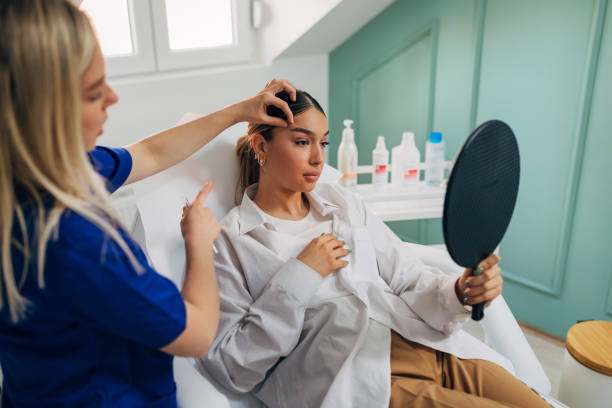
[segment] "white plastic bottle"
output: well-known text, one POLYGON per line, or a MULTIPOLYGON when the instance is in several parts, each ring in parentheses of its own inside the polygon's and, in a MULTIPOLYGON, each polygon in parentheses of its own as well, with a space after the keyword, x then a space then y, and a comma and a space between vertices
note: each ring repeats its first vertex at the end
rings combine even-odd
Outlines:
POLYGON ((388 171, 389 151, 386 149, 384 136, 378 136, 376 148, 372 151, 373 161, 373 168, 372 183, 375 188, 379 189, 383 188, 388 182, 388 171))
POLYGON ((443 180, 444 170, 444 163, 445 149, 444 142, 442 139, 442 134, 439 132, 431 132, 429 139, 426 143, 426 158, 425 181, 428 186, 435 187, 440 187, 443 180))
POLYGON ((411 187, 417 187, 419 179, 419 173, 420 153, 415 144, 413 132, 403 132, 401 144, 392 149, 392 183, 396 188, 411 187))
POLYGON ((354 131, 351 127, 353 120, 347 119, 344 122, 345 128, 342 134, 342 140, 339 146, 338 153, 338 170, 344 175, 340 181, 340 184, 346 187, 356 186, 357 182, 357 173, 358 153, 357 148, 354 142, 354 131))

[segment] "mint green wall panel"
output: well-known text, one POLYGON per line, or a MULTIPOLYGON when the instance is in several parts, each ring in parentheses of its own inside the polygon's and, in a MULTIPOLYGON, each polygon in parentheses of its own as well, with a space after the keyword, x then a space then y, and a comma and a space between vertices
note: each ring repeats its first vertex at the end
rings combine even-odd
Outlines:
POLYGON ((612 143, 612 65, 612 8, 608 2, 606 11, 601 1, 594 13, 592 56, 592 66, 589 73, 593 78, 592 88, 587 86, 584 107, 585 113, 584 128, 585 134, 583 159, 579 165, 576 194, 576 205, 566 271, 567 280, 563 293, 563 298, 568 300, 565 313, 575 320, 591 318, 612 320, 612 181, 611 177, 612 143), (604 26, 599 48, 596 40, 600 26, 604 26), (602 301, 607 300, 604 308, 602 301))
MULTIPOLYGON (((356 125, 361 164, 369 164, 376 134, 384 134, 394 144, 405 126, 417 129, 418 146, 424 153, 423 144, 429 130, 442 130, 447 144, 447 158, 452 159, 471 130, 481 121, 497 118, 507 121, 517 133, 522 161, 521 185, 515 214, 501 247, 505 297, 518 319, 563 337, 577 319, 612 319, 612 185, 609 162, 612 152, 612 80, 607 73, 612 72, 612 13, 607 0, 538 0, 422 1, 398 0, 330 54, 330 128, 332 132, 330 162, 334 165, 344 117, 360 118, 356 125), (398 95, 405 93, 419 96, 402 104, 398 95), (402 116, 409 123, 402 127, 402 116)), ((396 222, 389 225, 401 238, 428 243, 442 243, 440 220, 423 222, 396 222)))
POLYGON ((610 176, 610 162, 612 155, 612 78, 612 8, 608 2, 599 2, 594 12, 592 32, 593 42, 589 48, 591 64, 588 74, 593 83, 585 85, 584 128, 585 133, 583 158, 577 167, 581 170, 577 175, 576 198, 576 205, 566 271, 567 281, 564 287, 563 295, 568 306, 565 313, 575 320, 588 318, 612 320, 612 180, 610 176), (596 44, 600 29, 602 31, 600 44, 596 44), (605 308, 601 302, 607 298, 605 308))
MULTIPOLYGON (((378 133, 386 136, 389 149, 399 143, 401 132, 405 130, 415 130, 417 146, 423 157, 426 138, 431 130, 442 130, 447 144, 447 158, 452 159, 469 133, 474 53, 473 39, 476 34, 477 1, 397 1, 330 54, 330 85, 329 104, 331 140, 329 160, 332 165, 336 164, 337 148, 340 142, 343 118, 356 119, 355 127, 360 164, 369 164, 378 133), (366 89, 376 89, 380 106, 373 103, 366 89), (360 115, 366 115, 362 121, 360 115)), ((389 222, 390 227, 403 239, 431 243, 443 243, 440 223, 435 221, 389 222)), ((370 176, 360 178, 360 182, 369 182, 370 176)))
MULTIPOLYGON (((428 118, 430 114, 430 100, 433 96, 430 92, 430 80, 432 48, 432 30, 396 55, 386 60, 356 80, 358 106, 356 120, 360 125, 359 163, 372 163, 372 151, 375 147, 376 137, 384 134, 388 150, 401 142, 401 130, 412 130, 418 135, 416 141, 420 146, 424 145, 426 133, 430 125, 428 118), (402 78, 401 82, 396 80, 402 78)), ((365 182, 371 182, 369 175, 365 182)))
POLYGON ((564 255, 563 232, 566 221, 569 181, 576 170, 571 164, 581 101, 581 90, 587 64, 586 56, 589 43, 589 33, 593 12, 593 2, 569 0, 530 1, 526 0, 508 2, 498 1, 487 1, 483 42, 477 117, 478 123, 494 117, 504 120, 513 128, 518 140, 521 156, 521 177, 520 190, 512 222, 501 245, 508 277, 539 289, 555 294, 559 293, 564 271, 559 267, 558 258, 564 255), (527 232, 530 239, 524 239, 527 232))
MULTIPOLYGON (((394 55, 387 56, 379 62, 365 68, 365 72, 357 76, 354 82, 357 103, 355 121, 360 124, 359 128, 360 136, 358 146, 360 163, 371 163, 377 135, 385 136, 386 144, 391 156, 391 148, 401 142, 401 131, 415 131, 417 145, 424 146, 426 135, 430 127, 431 107, 433 100, 431 70, 434 63, 432 58, 437 38, 436 27, 432 25, 426 30, 403 44, 399 52, 391 51, 394 55)), ((394 223, 391 228, 398 230, 403 240, 414 241, 422 239, 421 233, 422 223, 416 222, 394 223)), ((361 175, 359 182, 371 183, 371 175, 361 175)))
POLYGON ((588 46, 584 49, 585 69, 581 86, 580 106, 577 111, 577 125, 574 129, 575 137, 571 144, 575 160, 568 161, 568 167, 572 168, 574 187, 569 179, 566 187, 570 190, 566 201, 568 210, 566 229, 568 244, 566 251, 558 256, 559 264, 556 270, 564 279, 558 295, 553 297, 529 290, 529 286, 506 284, 505 291, 511 307, 524 321, 544 327, 559 335, 564 335, 569 327, 578 320, 589 319, 612 320, 612 184, 610 177, 610 160, 612 153, 612 116, 612 80, 608 73, 612 71, 612 10, 606 1, 597 1, 592 11, 588 46))

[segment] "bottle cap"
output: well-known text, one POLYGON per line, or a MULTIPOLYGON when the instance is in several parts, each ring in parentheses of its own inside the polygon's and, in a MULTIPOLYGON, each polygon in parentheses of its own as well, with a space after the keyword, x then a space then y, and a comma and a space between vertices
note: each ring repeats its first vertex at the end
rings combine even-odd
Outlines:
POLYGON ((414 133, 412 132, 403 132, 402 137, 402 142, 400 143, 405 144, 414 145, 414 133))
POLYGON ((384 136, 378 136, 377 138, 377 142, 376 149, 380 149, 384 150, 386 149, 384 136))
POLYGON ((345 140, 350 140, 354 139, 354 131, 351 127, 353 120, 349 119, 345 119, 344 122, 345 127, 342 134, 342 139, 345 140))
POLYGON ((442 133, 438 132, 431 132, 430 134, 429 141, 432 143, 440 143, 442 140, 442 133))

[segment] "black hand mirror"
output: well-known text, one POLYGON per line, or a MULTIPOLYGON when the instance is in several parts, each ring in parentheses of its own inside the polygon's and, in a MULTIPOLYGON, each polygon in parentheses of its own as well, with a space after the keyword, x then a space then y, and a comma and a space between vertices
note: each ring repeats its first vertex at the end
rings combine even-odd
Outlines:
MULTIPOLYGON (((443 232, 446 245, 451 257, 457 264, 466 268, 474 268, 496 249, 506 231, 514 210, 519 186, 520 164, 518 145, 513 132, 507 124, 498 120, 491 120, 482 124, 473 131, 460 150, 448 180, 444 203, 443 218, 443 232)), ((472 307, 472 319, 481 320, 484 315, 482 302, 472 307)))

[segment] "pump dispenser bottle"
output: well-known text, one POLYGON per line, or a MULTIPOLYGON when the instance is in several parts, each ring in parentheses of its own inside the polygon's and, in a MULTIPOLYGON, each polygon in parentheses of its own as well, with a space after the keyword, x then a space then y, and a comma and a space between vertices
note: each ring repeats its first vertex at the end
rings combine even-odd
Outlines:
POLYGON ((403 132, 401 144, 392 149, 392 185, 397 188, 414 187, 418 186, 419 177, 420 151, 415 147, 414 132, 403 132))
POLYGON ((383 189, 388 182, 388 171, 389 151, 386 149, 384 136, 378 136, 376 148, 373 151, 373 170, 372 183, 376 189, 383 189))
POLYGON ((351 127, 353 120, 347 119, 344 122, 345 128, 342 134, 342 140, 339 146, 338 153, 338 170, 344 175, 340 181, 341 186, 352 187, 357 185, 357 169, 358 153, 357 148, 354 142, 354 131, 351 127))

